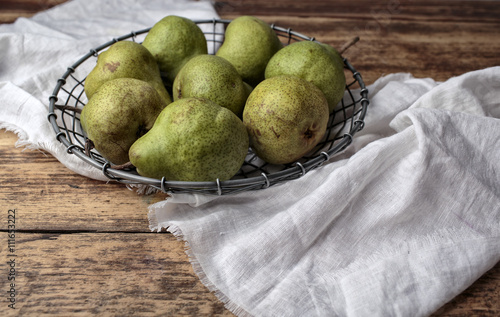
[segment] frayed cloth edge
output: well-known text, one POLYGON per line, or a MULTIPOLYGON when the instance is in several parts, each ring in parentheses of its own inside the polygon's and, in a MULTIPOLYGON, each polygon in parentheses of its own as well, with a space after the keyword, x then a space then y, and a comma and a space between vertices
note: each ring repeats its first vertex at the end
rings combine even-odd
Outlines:
POLYGON ((224 305, 226 309, 227 309, 237 316, 242 317, 254 317, 251 314, 234 302, 224 293, 218 289, 211 281, 206 274, 201 265, 192 251, 188 241, 186 240, 182 231, 178 226, 172 224, 168 224, 165 226, 158 227, 158 223, 156 223, 156 227, 159 232, 163 227, 169 232, 173 234, 178 240, 185 242, 185 253, 186 253, 195 273, 203 284, 207 287, 209 291, 213 293, 224 305))

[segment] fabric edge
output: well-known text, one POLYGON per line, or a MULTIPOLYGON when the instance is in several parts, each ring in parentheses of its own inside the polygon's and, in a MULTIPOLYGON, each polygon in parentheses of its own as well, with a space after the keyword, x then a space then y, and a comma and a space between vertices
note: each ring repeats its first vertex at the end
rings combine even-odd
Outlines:
POLYGON ((197 276, 201 282, 209 291, 215 295, 217 299, 221 301, 224 305, 224 307, 234 314, 241 317, 252 317, 252 315, 243 308, 236 303, 231 300, 227 295, 218 289, 214 285, 206 274, 202 266, 193 252, 188 241, 184 237, 182 230, 177 226, 173 224, 169 223, 165 226, 160 227, 156 226, 158 231, 164 228, 169 232, 175 236, 179 241, 184 241, 185 245, 185 250, 184 250, 188 257, 190 263, 193 268, 194 272, 197 276))
POLYGON ((28 142, 27 139, 28 137, 25 131, 16 125, 11 123, 5 122, 1 122, 0 120, 0 130, 3 129, 9 132, 11 132, 17 135, 18 139, 15 144, 15 147, 32 146, 33 146, 32 143, 28 142))

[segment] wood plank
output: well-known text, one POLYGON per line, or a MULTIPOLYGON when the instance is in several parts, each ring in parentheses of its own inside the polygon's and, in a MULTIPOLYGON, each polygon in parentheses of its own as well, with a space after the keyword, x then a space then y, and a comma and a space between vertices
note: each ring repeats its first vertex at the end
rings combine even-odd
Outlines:
POLYGON ((500 26, 500 7, 493 1, 481 2, 481 6, 472 1, 449 2, 427 1, 323 1, 317 0, 304 2, 249 0, 251 1, 219 1, 215 3, 221 17, 231 19, 244 14, 255 15, 266 21, 316 38, 337 48, 354 36, 359 36, 360 40, 356 45, 348 50, 345 55, 362 75, 366 83, 371 83, 384 74, 400 72, 408 72, 417 77, 430 77, 440 81, 474 70, 500 65, 498 33, 500 26))
POLYGON ((301 17, 305 18, 330 17, 334 18, 341 16, 353 19, 360 18, 364 19, 371 18, 380 20, 389 18, 393 19, 397 18, 429 20, 441 20, 465 22, 470 21, 479 21, 498 20, 498 4, 494 1, 482 1, 479 6, 476 1, 462 1, 416 0, 358 0, 354 1, 344 0, 335 1, 325 0, 294 1, 282 0, 268 1, 264 0, 228 0, 224 1, 215 1, 214 5, 217 11, 221 16, 234 15, 278 16, 301 17))
MULTIPOLYGON (((91 179, 75 173, 68 169, 52 156, 37 150, 33 151, 14 147, 18 137, 13 133, 0 130, 0 159, 2 170, 0 177, 0 200, 5 208, 18 210, 20 222, 17 230, 56 231, 63 231, 70 230, 74 231, 129 232, 149 232, 147 215, 148 205, 164 199, 168 195, 160 193, 145 196, 129 190, 122 184, 112 182, 108 183, 91 179)), ((0 228, 5 229, 7 223, 1 223, 0 228)))
POLYGON ((15 232, 15 249, 13 253, 8 252, 4 237, 0 241, 0 264, 2 296, 0 300, 2 316, 38 316, 47 315, 70 316, 87 316, 91 315, 108 316, 233 316, 200 281, 194 272, 184 253, 184 243, 177 240, 169 233, 78 233, 72 234, 15 232), (14 283, 15 309, 8 308, 10 282, 14 283), (11 267, 6 263, 13 258, 15 264, 14 281, 7 281, 7 273, 11 267))

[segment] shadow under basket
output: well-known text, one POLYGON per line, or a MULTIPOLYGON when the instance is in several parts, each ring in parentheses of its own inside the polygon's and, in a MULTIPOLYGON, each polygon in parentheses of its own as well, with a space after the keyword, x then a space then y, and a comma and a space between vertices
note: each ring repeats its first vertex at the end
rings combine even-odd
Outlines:
MULTIPOLYGON (((87 100, 84 90, 85 77, 95 65, 99 52, 119 41, 131 40, 141 43, 150 27, 121 36, 92 49, 67 69, 65 73, 59 78, 50 99, 48 119, 54 130, 56 139, 66 147, 68 154, 73 155, 100 170, 108 179, 126 184, 131 187, 145 187, 152 191, 160 190, 167 193, 193 193, 215 195, 225 195, 252 190, 262 190, 274 185, 296 179, 319 167, 350 145, 356 133, 363 129, 365 117, 369 103, 368 91, 359 72, 355 70, 348 60, 344 58, 344 70, 347 81, 344 97, 330 116, 327 131, 323 139, 308 155, 293 163, 282 165, 273 165, 262 161, 250 147, 244 163, 233 179, 223 181, 203 182, 171 181, 165 178, 159 179, 145 177, 138 175, 134 168, 124 169, 116 169, 94 149, 86 150, 87 140, 82 130, 79 117, 81 109, 85 106, 87 100)), ((204 31, 210 55, 214 54, 224 39, 224 31, 231 20, 210 19, 193 21, 204 31)), ((315 41, 314 38, 272 24, 271 26, 285 45, 298 41, 315 41)))

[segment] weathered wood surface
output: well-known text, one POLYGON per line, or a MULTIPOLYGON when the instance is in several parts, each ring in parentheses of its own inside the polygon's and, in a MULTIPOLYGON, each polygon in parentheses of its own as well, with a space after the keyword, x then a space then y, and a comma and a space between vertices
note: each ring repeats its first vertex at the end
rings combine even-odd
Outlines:
MULTIPOLYGON (((0 297, 0 315, 15 316, 59 315, 64 316, 137 316, 177 315, 192 316, 232 316, 195 275, 184 251, 184 244, 167 233, 151 233, 148 228, 147 206, 165 197, 161 195, 139 196, 119 184, 98 182, 72 173, 51 156, 38 151, 23 150, 14 146, 15 134, 0 132, 0 197, 3 219, 0 223, 0 259, 8 259, 10 254, 7 243, 8 209, 16 209, 16 270, 17 310, 6 309, 9 283, 7 279, 8 263, 0 260, 0 287, 4 295, 0 297)), ((268 22, 297 31, 338 47, 355 35, 362 39, 345 54, 369 85, 381 75, 396 72, 409 72, 417 76, 444 80, 471 70, 500 65, 500 7, 496 1, 413 1, 409 0, 351 1, 232 0, 213 2, 221 17, 231 19, 244 14, 255 15, 268 22)), ((436 312, 435 316, 500 316, 500 263, 494 268, 454 299, 436 312)), ((28 17, 63 1, 0 1, 0 23, 10 23, 20 16, 28 17)))
MULTIPOLYGON (((44 233, 16 232, 16 253, 15 261, 18 269, 15 281, 17 296, 16 310, 8 309, 6 301, 8 285, 2 283, 2 296, 0 311, 2 316, 156 316, 176 316, 180 315, 199 316, 232 316, 216 298, 213 294, 209 292, 194 274, 183 250, 183 243, 172 238, 171 234, 157 233, 68 233, 64 232, 44 233)), ((2 245, 2 262, 7 258, 2 245)), ((18 216, 23 220, 23 213, 18 216)))
MULTIPOLYGON (((80 176, 67 168, 49 154, 45 154, 39 151, 25 150, 14 146, 17 139, 13 133, 5 133, 1 129, 0 138, 0 161, 2 172, 0 176, 0 199, 4 208, 17 210, 20 221, 16 229, 26 231, 62 231, 85 232, 148 232, 147 208, 150 204, 164 199, 166 195, 160 193, 155 195, 143 196, 126 189, 123 184, 112 182, 107 183, 80 176)), ((6 229, 6 221, 0 227, 6 229)))
POLYGON ((184 242, 179 241, 172 235, 166 232, 154 233, 148 229, 147 206, 164 198, 164 194, 140 196, 119 184, 100 182, 83 177, 71 172, 51 156, 39 151, 23 150, 14 146, 17 138, 13 133, 0 130, 0 195, 2 220, 0 224, 0 288, 3 294, 0 298, 0 316, 87 316, 91 315, 108 316, 233 316, 199 280, 192 267, 185 252, 184 242), (15 258, 15 281, 16 299, 15 310, 8 308, 9 268, 8 260, 15 258), (8 243, 9 210, 15 210, 15 245, 8 243))
POLYGON ((221 16, 231 19, 244 14, 255 15, 268 22, 314 37, 320 41, 339 47, 355 35, 360 37, 360 41, 345 54, 357 70, 361 72, 366 83, 371 83, 383 74, 399 72, 408 72, 417 77, 431 77, 437 80, 445 80, 450 77, 489 66, 500 65, 500 5, 494 1, 431 1, 397 0, 330 1, 326 0, 297 1, 277 0, 246 0, 244 1, 217 1, 215 4, 221 16))

